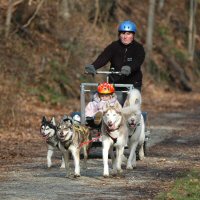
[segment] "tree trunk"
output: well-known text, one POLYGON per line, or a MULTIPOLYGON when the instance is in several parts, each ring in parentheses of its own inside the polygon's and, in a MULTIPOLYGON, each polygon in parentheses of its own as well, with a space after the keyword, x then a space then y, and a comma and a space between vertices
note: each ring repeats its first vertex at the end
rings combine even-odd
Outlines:
POLYGON ((7 14, 6 18, 5 31, 5 37, 6 39, 9 35, 11 23, 12 15, 13 1, 14 0, 9 0, 8 5, 7 14))
POLYGON ((60 10, 59 14, 62 18, 66 20, 70 18, 71 14, 70 13, 69 3, 71 3, 67 0, 62 0, 60 6, 60 10))
POLYGON ((149 7, 148 22, 147 37, 146 42, 147 40, 146 49, 146 58, 147 70, 150 71, 150 62, 151 56, 153 45, 153 37, 154 21, 154 16, 155 10, 156 0, 149 0, 149 7))
POLYGON ((159 12, 163 10, 161 9, 163 9, 165 0, 159 0, 158 8, 159 12))
POLYGON ((196 0, 190 0, 190 10, 189 15, 190 17, 189 22, 189 26, 188 43, 188 50, 189 58, 192 62, 193 61, 195 48, 195 36, 196 32, 195 21, 195 16, 196 12, 197 4, 196 0))

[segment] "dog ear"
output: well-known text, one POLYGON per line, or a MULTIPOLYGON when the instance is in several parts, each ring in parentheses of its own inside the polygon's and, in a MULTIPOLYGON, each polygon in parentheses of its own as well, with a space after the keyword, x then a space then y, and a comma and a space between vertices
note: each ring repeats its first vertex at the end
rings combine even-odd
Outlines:
POLYGON ((122 109, 122 107, 120 103, 116 102, 114 105, 114 107, 118 113, 121 113, 122 109))
POLYGON ((55 127, 56 125, 55 117, 52 117, 51 122, 55 127))
POLYGON ((74 121, 71 116, 68 116, 68 120, 69 120, 71 124, 73 124, 73 120, 74 121))
POLYGON ((46 123, 46 121, 47 121, 45 116, 43 116, 42 121, 42 123, 46 123))
POLYGON ((130 91, 127 95, 127 97, 124 103, 124 106, 122 107, 126 107, 130 106, 130 91))
POLYGON ((63 122, 68 121, 70 121, 71 125, 73 122, 73 120, 71 116, 64 115, 62 119, 63 122))

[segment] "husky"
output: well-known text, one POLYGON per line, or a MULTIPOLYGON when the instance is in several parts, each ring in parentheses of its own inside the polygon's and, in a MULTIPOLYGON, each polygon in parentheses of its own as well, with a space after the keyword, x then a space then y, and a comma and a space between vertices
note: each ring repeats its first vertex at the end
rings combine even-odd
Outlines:
MULTIPOLYGON (((57 135, 57 129, 55 119, 54 117, 50 118, 52 119, 48 121, 44 115, 41 122, 40 132, 43 137, 46 141, 48 147, 47 154, 47 166, 49 169, 52 165, 52 158, 53 154, 57 148, 58 150, 59 148, 59 141, 57 135)), ((65 165, 63 157, 62 156, 62 161, 60 169, 61 168, 65 168, 65 165)))
POLYGON ((110 107, 112 106, 107 106, 107 107, 103 112, 103 116, 101 129, 102 135, 102 141, 103 151, 102 149, 103 157, 103 163, 104 167, 103 174, 104 178, 109 177, 109 173, 108 156, 110 150, 110 154, 112 161, 112 165, 114 170, 116 170, 119 175, 122 171, 121 167, 123 154, 124 152, 124 148, 127 144, 128 140, 128 132, 124 117, 123 116, 121 112, 121 105, 119 104, 114 105, 116 106, 110 107), (116 158, 114 155, 113 148, 117 149, 116 150, 116 158))
POLYGON ((126 121, 128 130, 129 138, 128 147, 130 152, 127 163, 126 168, 128 169, 132 169, 136 167, 136 151, 137 145, 139 148, 139 158, 141 161, 144 157, 144 147, 143 149, 145 138, 145 125, 143 116, 141 110, 141 106, 142 100, 141 95, 139 90, 135 89, 134 89, 129 92, 129 93, 123 107, 122 112, 124 114, 126 121))
POLYGON ((90 145, 90 136, 89 129, 83 125, 73 124, 73 122, 69 120, 61 120, 60 124, 58 126, 57 135, 59 139, 60 143, 59 144, 59 149, 62 151, 64 159, 66 171, 66 177, 69 177, 70 174, 69 169, 69 153, 71 153, 73 157, 74 161, 75 170, 74 175, 75 178, 80 176, 80 150, 83 149, 84 159, 84 168, 86 168, 86 164, 88 156, 88 153, 90 145))

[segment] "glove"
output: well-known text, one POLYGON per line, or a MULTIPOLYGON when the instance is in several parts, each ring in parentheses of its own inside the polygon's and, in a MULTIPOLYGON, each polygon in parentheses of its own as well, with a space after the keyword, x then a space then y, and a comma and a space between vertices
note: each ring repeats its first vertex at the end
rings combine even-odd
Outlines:
POLYGON ((96 70, 93 65, 89 64, 85 66, 85 72, 86 72, 93 75, 93 77, 96 73, 96 70))
POLYGON ((121 74, 126 76, 130 75, 131 71, 131 70, 130 66, 123 66, 121 69, 121 74))

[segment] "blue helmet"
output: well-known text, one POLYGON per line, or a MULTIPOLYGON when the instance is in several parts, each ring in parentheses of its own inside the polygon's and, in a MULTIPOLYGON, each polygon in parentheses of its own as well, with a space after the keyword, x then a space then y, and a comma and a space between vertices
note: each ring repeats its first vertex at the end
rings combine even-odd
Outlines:
POLYGON ((136 27, 135 23, 131 22, 133 21, 128 20, 126 21, 124 21, 119 25, 118 30, 120 32, 134 32, 135 33, 137 28, 136 27))

